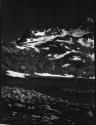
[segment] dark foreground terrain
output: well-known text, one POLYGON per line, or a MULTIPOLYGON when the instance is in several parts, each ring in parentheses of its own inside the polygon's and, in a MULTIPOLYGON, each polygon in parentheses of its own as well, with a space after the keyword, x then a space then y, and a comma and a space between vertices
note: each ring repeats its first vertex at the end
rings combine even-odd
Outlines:
POLYGON ((95 113, 95 84, 94 80, 87 82, 89 81, 84 82, 81 80, 72 80, 68 79, 64 80, 59 79, 57 80, 51 79, 47 80, 41 79, 25 79, 25 80, 18 78, 12 78, 7 76, 2 78, 1 97, 1 108, 2 106, 1 114, 0 119, 1 117, 0 123, 6 124, 17 125, 45 125, 51 125, 49 124, 56 125, 54 124, 61 125, 94 125, 96 124, 95 113))

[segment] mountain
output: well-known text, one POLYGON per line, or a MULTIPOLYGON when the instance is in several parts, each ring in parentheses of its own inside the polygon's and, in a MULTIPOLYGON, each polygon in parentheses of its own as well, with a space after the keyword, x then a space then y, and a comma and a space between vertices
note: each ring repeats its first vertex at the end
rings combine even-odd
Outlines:
MULTIPOLYGON (((1 67, 2 71, 6 73, 7 72, 9 71, 17 73, 23 73, 28 74, 32 77, 60 77, 87 78, 94 78, 95 75, 94 66, 95 61, 94 56, 94 32, 93 27, 94 23, 93 19, 89 18, 87 18, 87 19, 79 28, 66 30, 67 29, 57 27, 44 29, 29 29, 24 32, 24 34, 19 37, 8 45, 6 47, 6 45, 2 43, 2 50, 1 67)), ((6 74, 8 75, 9 74, 10 76, 10 72, 6 74)))

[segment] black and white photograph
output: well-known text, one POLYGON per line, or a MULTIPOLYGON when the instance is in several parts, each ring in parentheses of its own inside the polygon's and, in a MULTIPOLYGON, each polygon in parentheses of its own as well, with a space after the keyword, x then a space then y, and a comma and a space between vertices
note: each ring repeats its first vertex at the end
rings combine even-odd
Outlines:
POLYGON ((79 1, 73 0, 64 0, 64 4, 61 8, 58 4, 57 8, 55 5, 48 8, 46 7, 33 7, 33 1, 23 0, 2 0, 1 3, 1 72, 1 82, 0 80, 1 86, 0 113, 0 125, 96 125, 95 108, 95 57, 94 32, 96 18, 96 14, 94 10, 95 0, 83 0, 79 1))

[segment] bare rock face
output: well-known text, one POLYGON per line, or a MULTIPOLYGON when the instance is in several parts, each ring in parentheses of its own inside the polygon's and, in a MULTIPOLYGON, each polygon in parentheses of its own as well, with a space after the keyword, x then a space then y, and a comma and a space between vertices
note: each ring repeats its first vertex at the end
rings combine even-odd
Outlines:
POLYGON ((43 29, 35 30, 29 29, 19 38, 18 38, 9 44, 11 45, 7 46, 2 44, 2 50, 1 67, 3 72, 5 72, 9 70, 16 72, 28 74, 33 77, 38 77, 36 76, 45 77, 47 76, 52 77, 63 77, 84 78, 94 78, 95 75, 94 70, 94 64, 95 60, 94 53, 94 30, 92 30, 94 25, 94 20, 90 18, 87 18, 87 22, 86 20, 79 28, 71 30, 66 30, 62 28, 56 27, 47 29, 43 29))

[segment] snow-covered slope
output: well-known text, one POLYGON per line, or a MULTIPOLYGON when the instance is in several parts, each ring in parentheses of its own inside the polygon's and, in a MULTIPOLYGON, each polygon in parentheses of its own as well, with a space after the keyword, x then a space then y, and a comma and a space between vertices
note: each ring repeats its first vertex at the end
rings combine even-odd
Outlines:
POLYGON ((94 29, 92 31, 92 28, 94 28, 94 22, 92 18, 88 18, 87 19, 79 28, 75 29, 65 30, 67 29, 56 27, 47 29, 43 29, 35 30, 30 29, 23 34, 23 35, 12 42, 10 43, 9 47, 7 46, 2 45, 2 61, 1 66, 3 71, 7 72, 7 70, 13 72, 11 71, 27 74, 29 74, 34 77, 38 76, 61 77, 67 77, 88 78, 92 78, 95 76, 94 67, 95 58, 94 55, 94 29))

